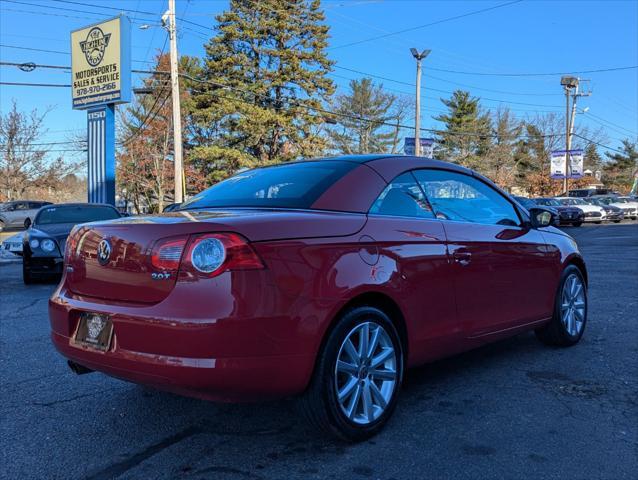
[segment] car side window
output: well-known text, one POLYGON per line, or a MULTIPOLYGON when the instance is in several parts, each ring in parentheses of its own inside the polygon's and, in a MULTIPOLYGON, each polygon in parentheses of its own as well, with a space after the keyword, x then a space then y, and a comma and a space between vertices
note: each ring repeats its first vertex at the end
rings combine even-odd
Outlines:
POLYGON ((435 218, 432 209, 412 174, 409 171, 395 178, 381 193, 372 206, 369 213, 373 214, 395 216, 430 218, 435 218))
POLYGON ((520 219, 513 204, 497 191, 488 185, 477 179, 468 175, 444 170, 416 170, 414 173, 437 217, 442 219, 474 223, 506 225, 515 226, 520 225, 520 219))
POLYGON ((29 204, 26 202, 20 202, 16 204, 15 209, 16 210, 28 210, 29 208, 29 204))

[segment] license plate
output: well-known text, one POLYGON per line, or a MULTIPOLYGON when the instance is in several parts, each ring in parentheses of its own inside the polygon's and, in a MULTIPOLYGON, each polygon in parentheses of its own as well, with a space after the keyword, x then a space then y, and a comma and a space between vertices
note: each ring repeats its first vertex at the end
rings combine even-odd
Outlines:
POLYGON ((113 325, 111 320, 108 315, 93 313, 82 313, 80 316, 78 326, 75 334, 73 338, 73 342, 78 345, 101 351, 108 351, 113 333, 113 325))
POLYGON ((7 244, 7 249, 11 251, 21 251, 22 249, 22 245, 17 243, 11 243, 7 244))

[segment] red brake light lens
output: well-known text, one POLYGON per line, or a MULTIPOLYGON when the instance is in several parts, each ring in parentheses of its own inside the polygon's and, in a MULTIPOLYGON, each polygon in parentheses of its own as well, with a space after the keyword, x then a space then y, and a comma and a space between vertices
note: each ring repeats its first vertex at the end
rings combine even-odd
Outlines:
POLYGON ((183 262, 185 269, 209 277, 213 277, 225 271, 232 270, 263 269, 264 265, 261 260, 245 238, 238 234, 232 233, 211 233, 192 236, 183 262))
POLYGON ((158 269, 174 271, 178 270, 183 251, 187 242, 187 237, 172 237, 170 238, 162 239, 157 242, 153 248, 151 255, 151 263, 153 267, 158 269))

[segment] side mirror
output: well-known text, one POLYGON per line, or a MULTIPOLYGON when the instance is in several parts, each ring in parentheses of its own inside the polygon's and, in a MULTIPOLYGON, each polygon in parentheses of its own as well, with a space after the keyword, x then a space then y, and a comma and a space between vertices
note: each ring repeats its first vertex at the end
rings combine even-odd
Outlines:
POLYGON ((540 207, 533 207, 529 209, 531 226, 534 228, 540 228, 547 227, 554 224, 556 219, 554 213, 544 208, 540 207))

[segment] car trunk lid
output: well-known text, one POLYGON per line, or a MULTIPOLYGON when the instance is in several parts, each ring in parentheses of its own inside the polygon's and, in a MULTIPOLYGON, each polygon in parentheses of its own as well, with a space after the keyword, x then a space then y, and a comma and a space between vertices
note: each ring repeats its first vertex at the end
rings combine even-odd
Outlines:
POLYGON ((155 216, 127 217, 107 222, 87 224, 75 232, 69 242, 69 252, 66 284, 71 291, 78 295, 140 303, 156 303, 164 299, 174 287, 177 280, 177 272, 161 272, 154 268, 151 262, 151 253, 158 240, 172 237, 187 238, 193 234, 209 232, 234 232, 242 235, 252 242, 286 239, 347 236, 359 231, 365 223, 367 217, 362 214, 293 210, 236 210, 179 211, 155 216), (98 253, 102 241, 107 242, 110 251, 107 259, 100 261, 98 253))

